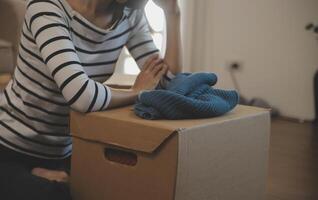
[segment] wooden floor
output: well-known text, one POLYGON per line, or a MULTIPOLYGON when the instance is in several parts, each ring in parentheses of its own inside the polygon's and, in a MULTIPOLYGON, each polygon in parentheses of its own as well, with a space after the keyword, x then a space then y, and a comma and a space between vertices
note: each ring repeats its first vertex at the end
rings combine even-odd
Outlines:
POLYGON ((297 123, 281 120, 274 120, 272 124, 271 142, 269 163, 268 196, 267 200, 318 200, 318 128, 309 123, 297 123))

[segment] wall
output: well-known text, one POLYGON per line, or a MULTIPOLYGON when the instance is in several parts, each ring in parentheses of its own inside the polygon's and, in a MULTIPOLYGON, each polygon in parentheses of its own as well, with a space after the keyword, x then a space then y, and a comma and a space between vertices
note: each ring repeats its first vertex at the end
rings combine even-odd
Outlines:
POLYGON ((198 71, 213 71, 219 74, 220 80, 217 87, 228 88, 234 88, 227 69, 228 64, 233 61, 240 61, 243 65, 242 70, 235 73, 243 95, 248 98, 261 97, 280 110, 283 115, 304 120, 314 120, 313 76, 318 67, 318 42, 313 34, 304 30, 305 25, 309 22, 318 22, 318 0, 193 0, 182 0, 182 8, 189 11, 184 17, 184 56, 185 70, 198 71))
MULTIPOLYGON (((26 4, 24 0, 0 0, 0 23, 2 26, 0 33, 0 38, 9 42, 13 44, 13 48, 14 52, 13 58, 17 57, 17 53, 19 42, 21 31, 25 12, 26 4), (10 22, 7 20, 10 19, 10 22)), ((16 63, 16 59, 14 59, 14 63, 16 63)))

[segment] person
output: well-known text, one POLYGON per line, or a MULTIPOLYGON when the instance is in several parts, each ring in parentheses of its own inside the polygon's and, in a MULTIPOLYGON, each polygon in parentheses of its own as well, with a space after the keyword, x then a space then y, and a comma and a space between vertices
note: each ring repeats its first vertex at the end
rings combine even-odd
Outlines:
POLYGON ((112 108, 133 104, 142 90, 151 90, 159 86, 164 87, 175 74, 181 71, 179 52, 180 40, 180 11, 176 0, 153 0, 156 4, 162 7, 165 13, 167 24, 167 50, 165 56, 161 58, 158 51, 153 42, 148 24, 143 9, 148 0, 29 0, 22 31, 16 69, 11 80, 5 89, 0 99, 0 198, 4 200, 29 199, 35 200, 52 199, 71 199, 67 185, 70 166, 69 162, 72 150, 72 144, 69 126, 69 118, 70 110, 86 113, 106 110, 112 108), (116 89, 103 84, 112 74, 120 53, 125 45, 137 63, 141 70, 132 88, 127 90, 116 89))

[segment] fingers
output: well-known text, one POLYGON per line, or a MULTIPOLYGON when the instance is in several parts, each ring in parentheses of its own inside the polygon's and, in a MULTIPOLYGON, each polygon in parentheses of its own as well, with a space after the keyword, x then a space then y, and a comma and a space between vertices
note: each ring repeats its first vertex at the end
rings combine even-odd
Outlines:
POLYGON ((166 72, 168 68, 167 64, 163 63, 159 64, 158 65, 154 67, 153 72, 155 78, 158 74, 159 73, 163 70, 166 70, 166 72))
POLYGON ((35 176, 41 177, 47 179, 51 181, 64 182, 68 182, 69 177, 67 173, 63 171, 52 170, 41 168, 36 168, 32 169, 31 173, 35 176))
POLYGON ((146 70, 148 71, 140 71, 142 72, 138 75, 133 87, 133 89, 137 91, 144 90, 151 90, 155 88, 158 84, 162 77, 167 73, 168 67, 161 59, 152 59, 147 62, 147 66, 146 70))
POLYGON ((143 66, 142 71, 146 71, 150 66, 151 63, 155 61, 155 60, 159 58, 159 54, 156 54, 148 58, 143 66))
POLYGON ((152 69, 151 74, 154 76, 152 77, 156 77, 156 76, 163 67, 164 65, 164 63, 160 63, 160 64, 155 65, 155 67, 153 67, 153 71, 152 69))
POLYGON ((157 72, 155 72, 158 66, 159 68, 160 66, 163 62, 163 59, 162 59, 158 57, 157 59, 152 60, 152 62, 150 62, 148 67, 146 71, 150 73, 154 74, 157 72))
POLYGON ((162 64, 162 66, 160 70, 159 69, 155 76, 156 81, 157 80, 159 80, 167 73, 168 69, 168 66, 166 64, 162 64))
POLYGON ((161 79, 163 75, 164 75, 167 73, 168 67, 164 62, 164 60, 160 58, 158 54, 156 54, 147 59, 143 67, 141 75, 142 74, 146 75, 144 76, 149 76, 149 78, 151 78, 157 81, 161 79))

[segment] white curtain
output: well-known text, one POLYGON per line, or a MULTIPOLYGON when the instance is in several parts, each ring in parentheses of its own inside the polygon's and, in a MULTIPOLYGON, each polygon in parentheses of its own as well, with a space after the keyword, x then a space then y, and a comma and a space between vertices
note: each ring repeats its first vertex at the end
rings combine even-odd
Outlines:
POLYGON ((180 5, 182 14, 182 51, 184 71, 203 71, 211 68, 211 61, 213 54, 213 49, 211 44, 212 38, 212 33, 211 29, 213 21, 213 0, 179 0, 180 5))

